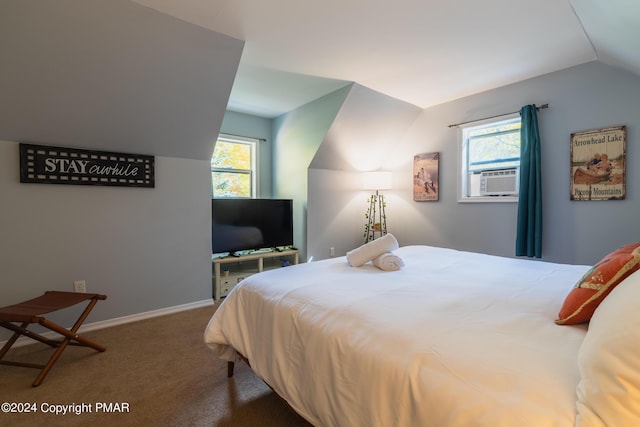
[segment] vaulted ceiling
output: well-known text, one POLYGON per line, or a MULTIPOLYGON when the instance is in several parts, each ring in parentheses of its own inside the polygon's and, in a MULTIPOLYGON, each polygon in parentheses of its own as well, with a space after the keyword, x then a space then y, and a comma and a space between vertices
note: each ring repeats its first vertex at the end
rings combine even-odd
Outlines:
POLYGON ((355 82, 379 92, 423 108, 565 68, 596 60, 640 74, 640 3, 635 0, 540 0, 533 1, 489 0, 480 2, 476 0, 326 0, 320 1, 276 0, 133 0, 138 3, 189 22, 244 41, 244 49, 227 109, 268 117, 278 116, 351 82, 355 82))

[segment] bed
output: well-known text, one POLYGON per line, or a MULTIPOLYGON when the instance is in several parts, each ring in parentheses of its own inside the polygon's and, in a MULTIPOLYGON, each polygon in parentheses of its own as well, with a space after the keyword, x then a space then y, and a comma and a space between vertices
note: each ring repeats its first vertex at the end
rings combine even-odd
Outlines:
MULTIPOLYGON (((357 268, 349 265, 345 256, 273 270, 250 276, 233 289, 216 311, 205 330, 205 341, 223 360, 236 361, 241 357, 291 407, 314 426, 531 427, 610 426, 610 420, 618 416, 620 403, 629 407, 620 421, 640 420, 636 386, 614 384, 612 409, 592 409, 591 401, 609 400, 600 384, 584 382, 591 359, 599 357, 602 340, 612 335, 606 324, 590 342, 590 350, 584 350, 589 324, 559 325, 555 323, 560 307, 577 283, 593 271, 593 267, 517 259, 425 246, 404 246, 393 252, 405 262, 398 271, 383 271, 369 263, 357 268), (614 398, 622 393, 629 402, 614 398)), ((625 288, 640 289, 640 276, 627 271, 623 283, 633 279, 639 284, 625 288)), ((614 346, 630 346, 635 354, 638 334, 614 346)), ((612 313, 619 313, 623 305, 636 296, 622 295, 612 313)), ((632 361, 628 376, 633 377, 640 371, 636 361, 632 361)), ((640 322, 630 333, 640 330, 640 322)), ((615 292, 605 298, 607 304, 615 292)))

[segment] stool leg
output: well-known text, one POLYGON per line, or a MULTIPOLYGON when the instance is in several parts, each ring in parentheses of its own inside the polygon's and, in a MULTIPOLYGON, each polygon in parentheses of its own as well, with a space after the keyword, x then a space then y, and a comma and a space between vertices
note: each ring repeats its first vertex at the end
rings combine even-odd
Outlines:
POLYGON ((68 330, 50 321, 43 319, 39 323, 47 328, 56 332, 62 335, 69 340, 68 344, 82 345, 83 346, 90 347, 98 351, 103 352, 107 349, 105 347, 76 333, 77 327, 75 327, 70 330, 68 330))
POLYGON ((92 299, 87 306, 81 315, 70 330, 68 330, 56 324, 45 319, 41 319, 39 323, 44 326, 63 335, 65 337, 60 343, 57 349, 43 368, 32 385, 35 387, 39 386, 45 377, 61 355, 72 339, 79 342, 83 345, 91 347, 102 352, 106 350, 106 348, 83 337, 77 334, 77 331, 85 320, 97 302, 97 299, 92 299))
MULTIPOLYGON (((16 331, 5 344, 0 351, 0 360, 1 360, 16 341, 19 337, 21 334, 20 332, 16 331)), ((21 326, 22 330, 23 329, 27 326, 28 326, 29 322, 24 322, 21 326)))
POLYGON ((59 358, 64 350, 67 346, 69 344, 70 338, 65 338, 60 344, 44 367, 42 369, 31 386, 36 387, 40 385, 50 370, 59 358))

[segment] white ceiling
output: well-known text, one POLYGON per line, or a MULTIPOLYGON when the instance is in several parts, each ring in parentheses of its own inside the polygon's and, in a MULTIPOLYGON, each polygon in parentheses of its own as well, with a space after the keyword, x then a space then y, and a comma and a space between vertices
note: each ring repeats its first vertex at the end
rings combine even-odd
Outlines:
POLYGON ((244 50, 227 109, 267 117, 276 117, 352 82, 356 83, 423 108, 594 60, 598 60, 640 74, 640 2, 636 0, 483 0, 133 0, 139 3, 189 22, 245 41, 244 50))

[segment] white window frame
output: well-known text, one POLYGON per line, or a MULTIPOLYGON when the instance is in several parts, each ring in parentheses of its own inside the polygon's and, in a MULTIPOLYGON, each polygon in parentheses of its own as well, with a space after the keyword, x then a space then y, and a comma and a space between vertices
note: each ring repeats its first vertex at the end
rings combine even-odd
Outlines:
MULTIPOLYGON (((476 121, 465 124, 458 125, 458 203, 513 203, 519 201, 519 195, 483 196, 469 196, 468 161, 468 156, 467 147, 468 141, 466 137, 468 132, 473 129, 492 126, 505 122, 513 121, 515 119, 520 119, 519 113, 515 113, 496 118, 476 121)), ((518 169, 521 167, 518 159, 518 169)))
MULTIPOLYGON (((256 198, 258 193, 258 163, 259 165, 258 158, 259 152, 258 147, 259 139, 233 135, 223 134, 220 133, 216 141, 222 141, 230 143, 243 144, 249 145, 251 148, 251 169, 241 169, 221 168, 211 167, 211 173, 216 172, 224 172, 244 174, 249 174, 251 183, 251 193, 250 198, 256 198)), ((211 195, 214 199, 214 189, 213 182, 211 182, 211 195)), ((216 198, 225 198, 219 196, 216 198)))

